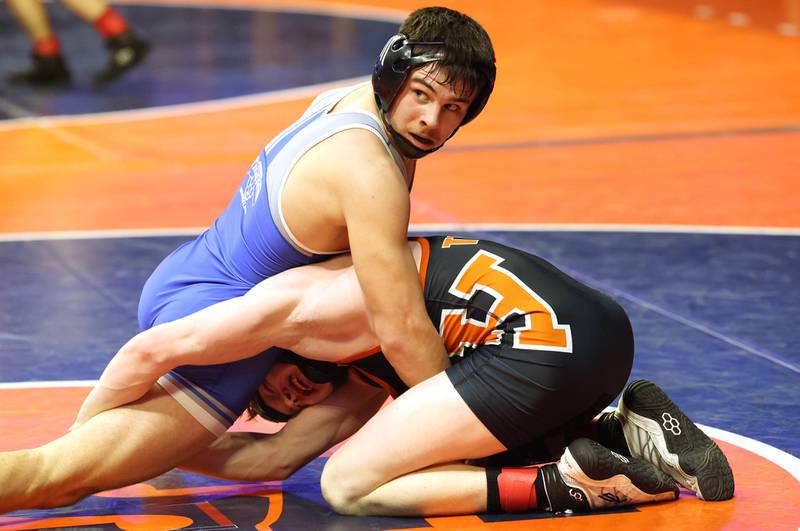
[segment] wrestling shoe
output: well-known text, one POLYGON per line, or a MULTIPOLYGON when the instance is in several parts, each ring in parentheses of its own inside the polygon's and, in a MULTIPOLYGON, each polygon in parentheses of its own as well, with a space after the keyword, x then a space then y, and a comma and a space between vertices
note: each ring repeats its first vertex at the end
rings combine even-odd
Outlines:
POLYGON ((550 512, 587 512, 621 506, 659 501, 670 501, 679 498, 678 485, 668 476, 649 463, 633 457, 627 457, 611 451, 593 440, 582 438, 572 442, 557 463, 542 466, 538 473, 543 475, 543 483, 546 500, 539 500, 539 506, 550 512))
POLYGON ((42 87, 61 87, 69 84, 71 79, 70 73, 61 55, 52 56, 42 56, 35 53, 31 55, 32 59, 32 67, 27 70, 12 73, 7 77, 7 81, 12 84, 24 84, 42 87))
POLYGON ((720 448, 681 411, 657 385, 645 380, 637 380, 628 385, 620 400, 615 416, 621 423, 627 445, 632 455, 644 459, 672 477, 682 486, 695 492, 699 498, 709 501, 729 500, 734 494, 734 477, 728 462, 720 448))
POLYGON ((105 68, 97 73, 94 78, 94 82, 95 86, 103 85, 117 79, 139 63, 146 57, 150 49, 150 44, 134 35, 129 31, 115 37, 109 38, 106 42, 106 46, 110 52, 109 60, 105 68))

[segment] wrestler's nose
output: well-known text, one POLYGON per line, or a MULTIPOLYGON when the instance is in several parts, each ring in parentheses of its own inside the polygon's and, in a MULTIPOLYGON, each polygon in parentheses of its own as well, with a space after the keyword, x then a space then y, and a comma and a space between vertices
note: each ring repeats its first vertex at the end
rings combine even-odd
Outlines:
POLYGON ((298 407, 298 396, 290 389, 286 389, 283 396, 285 406, 293 411, 298 407))
POLYGON ((440 111, 438 106, 434 104, 430 104, 425 107, 424 113, 422 114, 421 121, 423 125, 432 130, 437 128, 439 120, 439 115, 440 111))

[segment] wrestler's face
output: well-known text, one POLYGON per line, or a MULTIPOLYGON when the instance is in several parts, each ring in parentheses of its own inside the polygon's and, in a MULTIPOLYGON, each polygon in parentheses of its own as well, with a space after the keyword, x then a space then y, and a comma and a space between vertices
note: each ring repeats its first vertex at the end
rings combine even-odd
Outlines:
POLYGON ((464 93, 460 83, 445 83, 447 72, 442 69, 438 69, 431 63, 413 71, 395 98, 389 110, 389 121, 394 129, 419 149, 428 150, 441 146, 462 122, 475 96, 475 91, 464 93))
POLYGON ((268 373, 258 391, 264 402, 273 409, 290 416, 294 415, 307 406, 313 405, 327 398, 333 391, 334 387, 332 383, 314 383, 305 376, 296 364, 291 363, 276 362, 268 373))

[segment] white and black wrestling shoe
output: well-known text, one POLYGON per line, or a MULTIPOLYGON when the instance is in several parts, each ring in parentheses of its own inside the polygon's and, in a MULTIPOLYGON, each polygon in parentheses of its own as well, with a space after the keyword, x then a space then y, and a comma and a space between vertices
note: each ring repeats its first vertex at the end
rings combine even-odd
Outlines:
POLYGON ((720 501, 730 499, 734 493, 734 477, 727 459, 720 448, 681 411, 657 385, 645 380, 637 380, 628 385, 624 391, 614 415, 621 423, 626 443, 632 455, 647 461, 672 477, 682 486, 695 492, 699 498, 709 501, 720 501))
POLYGON ((546 500, 539 499, 539 505, 545 510, 558 513, 578 512, 582 513, 629 505, 661 501, 670 501, 679 498, 678 485, 668 476, 649 463, 634 457, 627 457, 612 451, 591 439, 581 438, 572 442, 557 463, 541 466, 539 473, 544 475, 543 482, 546 500))

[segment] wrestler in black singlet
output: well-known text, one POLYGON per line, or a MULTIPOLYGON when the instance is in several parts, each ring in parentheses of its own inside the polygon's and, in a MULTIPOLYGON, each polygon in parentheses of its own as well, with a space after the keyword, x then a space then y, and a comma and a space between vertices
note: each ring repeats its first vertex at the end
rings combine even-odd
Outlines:
MULTIPOLYGON (((547 437, 575 422, 587 423, 622 390, 630 374, 634 349, 631 325, 623 309, 608 296, 573 279, 542 259, 522 251, 489 241, 441 237, 419 238, 424 251, 420 271, 428 313, 442 336, 453 363, 446 373, 461 397, 488 429, 509 449, 547 437)), ((407 389, 383 355, 377 352, 351 363, 357 373, 370 382, 380 384, 396 396, 407 389)))

